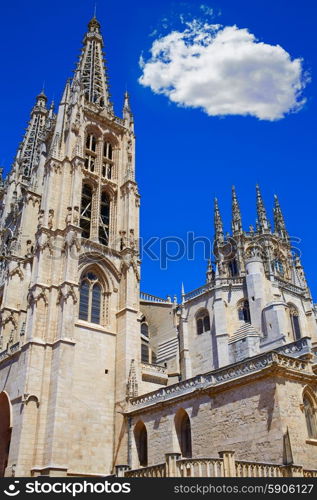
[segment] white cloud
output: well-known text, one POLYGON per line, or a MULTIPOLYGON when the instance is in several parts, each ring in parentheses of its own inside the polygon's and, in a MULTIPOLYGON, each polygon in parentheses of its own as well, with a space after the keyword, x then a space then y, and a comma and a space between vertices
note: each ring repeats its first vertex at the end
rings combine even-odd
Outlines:
POLYGON ((251 115, 263 120, 275 120, 283 118, 286 113, 298 111, 305 102, 302 93, 305 83, 301 58, 293 59, 280 45, 272 45, 260 42, 246 29, 240 29, 236 26, 227 26, 203 24, 195 20, 186 26, 184 32, 174 31, 154 41, 150 50, 151 56, 147 61, 143 59, 142 72, 139 82, 144 86, 150 87, 154 93, 166 95, 170 100, 182 106, 203 109, 209 116, 240 115, 251 115))
POLYGON ((202 4, 201 3, 200 8, 205 14, 213 17, 214 15, 214 9, 204 4, 202 4))

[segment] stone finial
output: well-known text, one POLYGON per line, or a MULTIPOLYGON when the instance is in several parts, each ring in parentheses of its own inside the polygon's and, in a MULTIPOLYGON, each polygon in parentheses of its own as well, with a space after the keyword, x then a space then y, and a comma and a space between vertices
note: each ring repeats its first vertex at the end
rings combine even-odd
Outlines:
POLYGON ((274 216, 274 230, 278 235, 284 239, 288 239, 288 234, 286 228, 285 222, 281 208, 279 202, 277 195, 274 195, 274 206, 273 210, 274 216))
POLYGON ((259 185, 257 183, 256 188, 256 197, 257 219, 257 228, 258 232, 265 232, 270 231, 270 225, 268 220, 267 217, 265 208, 260 189, 259 185))
POLYGON ((217 198, 215 198, 214 203, 214 221, 215 235, 215 239, 217 243, 221 243, 225 240, 224 239, 223 225, 219 209, 218 202, 217 198))
POLYGON ((235 186, 232 186, 232 234, 234 235, 242 233, 243 230, 242 225, 242 220, 241 213, 236 193, 235 188, 235 186))

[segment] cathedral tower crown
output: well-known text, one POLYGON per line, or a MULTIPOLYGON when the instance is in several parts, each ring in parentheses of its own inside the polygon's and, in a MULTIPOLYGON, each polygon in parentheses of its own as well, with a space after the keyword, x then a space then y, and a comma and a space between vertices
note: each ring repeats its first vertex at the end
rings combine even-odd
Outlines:
POLYGON ((88 24, 88 31, 85 36, 83 42, 83 47, 79 61, 76 70, 73 85, 79 84, 83 91, 86 101, 96 104, 103 108, 112 107, 110 101, 110 97, 103 50, 104 42, 100 30, 100 23, 94 16, 88 24))

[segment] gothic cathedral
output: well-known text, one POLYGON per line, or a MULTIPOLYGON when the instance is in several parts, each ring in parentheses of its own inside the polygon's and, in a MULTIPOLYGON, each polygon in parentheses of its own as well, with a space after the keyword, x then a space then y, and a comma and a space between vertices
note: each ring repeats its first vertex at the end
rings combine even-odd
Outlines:
POLYGON ((258 218, 255 226, 244 232, 236 191, 232 192, 232 235, 225 235, 217 199, 215 203, 215 267, 209 262, 205 284, 196 290, 182 294, 181 303, 140 292, 139 229, 140 198, 135 177, 135 142, 133 117, 127 92, 124 97, 122 119, 115 115, 110 98, 99 22, 95 17, 89 22, 79 61, 72 80, 67 81, 56 115, 43 91, 37 96, 26 132, 10 172, 4 181, 0 170, 0 315, 0 476, 104 476, 115 473, 128 476, 205 475, 249 475, 247 467, 260 467, 277 475, 317 475, 316 312, 299 257, 294 256, 278 198, 274 202, 274 228, 271 228, 259 187, 255 190, 258 218))

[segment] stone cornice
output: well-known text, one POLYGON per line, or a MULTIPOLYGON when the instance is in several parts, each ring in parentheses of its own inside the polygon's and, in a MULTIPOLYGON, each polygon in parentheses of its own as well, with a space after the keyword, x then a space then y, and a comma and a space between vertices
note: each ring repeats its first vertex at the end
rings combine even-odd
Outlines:
POLYGON ((260 378, 270 375, 283 375, 289 378, 294 378, 312 382, 316 382, 316 377, 309 362, 287 356, 272 351, 254 357, 205 374, 199 375, 179 383, 136 397, 130 399, 127 414, 131 414, 147 408, 151 408, 159 403, 163 405, 175 402, 175 399, 191 397, 196 392, 214 393, 220 391, 230 388, 234 385, 239 385, 253 382, 256 378, 260 378))

